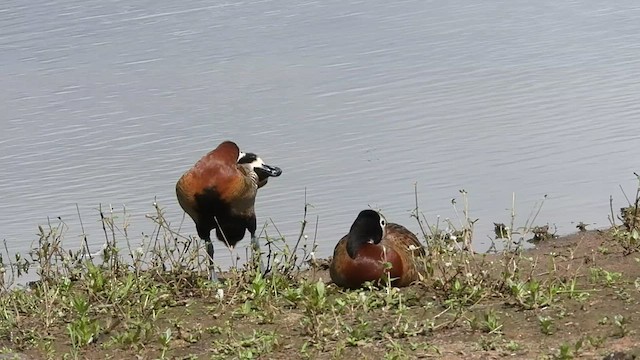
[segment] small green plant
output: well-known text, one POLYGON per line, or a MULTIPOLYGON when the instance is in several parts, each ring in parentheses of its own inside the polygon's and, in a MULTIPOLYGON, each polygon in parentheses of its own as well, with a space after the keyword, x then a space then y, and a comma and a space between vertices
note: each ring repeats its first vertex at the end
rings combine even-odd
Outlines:
POLYGON ((573 348, 570 344, 564 343, 562 344, 561 344, 557 353, 554 357, 555 359, 560 360, 565 360, 574 359, 574 353, 573 348))
POLYGON ((385 346, 387 350, 384 356, 384 360, 401 360, 410 358, 408 353, 407 355, 406 349, 398 342, 392 339, 391 339, 389 343, 385 346))
POLYGON ((521 350, 522 349, 522 345, 514 340, 511 340, 505 344, 505 349, 511 352, 516 352, 521 350))
POLYGON ((357 323, 353 326, 345 325, 345 329, 348 334, 346 340, 347 345, 352 346, 357 346, 363 344, 365 339, 369 338, 371 335, 370 323, 363 319, 359 318, 357 323))
POLYGON ((560 285, 555 283, 543 284, 535 278, 525 282, 508 279, 507 284, 511 293, 517 302, 525 309, 533 309, 547 306, 557 300, 557 295, 560 291, 560 285))
POLYGON ((626 255, 640 251, 640 174, 634 173, 638 182, 636 189, 635 197, 632 202, 623 191, 623 193, 628 202, 628 206, 620 208, 620 214, 617 218, 622 221, 622 226, 617 226, 616 222, 616 218, 613 213, 613 198, 610 196, 610 203, 611 213, 609 217, 612 227, 612 232, 613 236, 623 248, 626 255))
POLYGON ((72 346, 76 349, 90 344, 95 341, 100 331, 100 326, 96 321, 91 319, 89 315, 90 305, 86 298, 78 296, 71 299, 72 307, 76 312, 78 316, 74 321, 67 325, 67 330, 71 340, 72 346))
POLYGON ((579 353, 583 346, 585 339, 581 338, 574 343, 575 344, 570 344, 565 342, 561 344, 558 351, 554 357, 555 359, 562 360, 573 359, 580 354, 579 353))
POLYGON ((601 348, 605 345, 607 338, 606 336, 592 336, 590 335, 586 337, 586 341, 588 341, 591 346, 597 349, 597 348, 601 348))
POLYGON ((232 331, 227 334, 229 337, 225 339, 217 339, 213 341, 213 348, 215 351, 212 358, 217 359, 226 359, 230 357, 240 359, 254 359, 262 355, 270 353, 279 346, 279 342, 278 337, 275 332, 258 331, 254 330, 251 334, 238 334, 232 331))
POLYGON ((546 317, 538 316, 538 320, 540 327, 542 333, 546 335, 551 335, 554 333, 553 324, 553 318, 549 317, 546 317))
POLYGON ((159 341, 161 345, 162 350, 160 358, 165 359, 166 358, 166 354, 169 348, 172 338, 173 338, 171 329, 167 328, 164 332, 161 333, 159 337, 159 341))
POLYGON ((456 277, 451 279, 448 295, 446 303, 448 306, 459 307, 472 304, 478 301, 483 295, 483 289, 480 284, 474 283, 474 279, 470 278, 464 278, 456 277))
POLYGON ((620 337, 625 337, 628 333, 628 322, 626 317, 622 315, 618 314, 614 316, 614 324, 616 329, 615 336, 620 337))
POLYGON ((487 333, 491 334, 496 333, 500 333, 503 326, 498 316, 494 310, 490 308, 490 310, 482 312, 478 315, 474 316, 471 321, 471 327, 474 329, 478 329, 487 333))
POLYGON ((607 316, 605 316, 599 320, 598 323, 600 325, 606 325, 609 321, 609 317, 607 316))
POLYGON ((500 350, 502 343, 503 339, 501 335, 497 335, 495 336, 481 336, 479 340, 478 341, 478 347, 485 351, 493 351, 500 350))
POLYGON ((560 292, 568 295, 570 299, 574 299, 581 302, 585 301, 589 296, 589 292, 585 291, 579 290, 577 285, 578 281, 577 277, 572 277, 568 282, 563 284, 565 286, 561 286, 560 292))
POLYGON ((301 302, 304 309, 304 316, 301 321, 307 332, 311 334, 316 338, 322 337, 324 333, 323 321, 324 317, 324 311, 327 305, 326 290, 325 284, 321 281, 309 283, 304 282, 301 284, 302 290, 302 298, 301 302))
POLYGON ((612 286, 618 282, 622 276, 622 274, 618 272, 611 272, 598 267, 594 267, 590 269, 591 281, 595 283, 602 283, 608 287, 612 286))

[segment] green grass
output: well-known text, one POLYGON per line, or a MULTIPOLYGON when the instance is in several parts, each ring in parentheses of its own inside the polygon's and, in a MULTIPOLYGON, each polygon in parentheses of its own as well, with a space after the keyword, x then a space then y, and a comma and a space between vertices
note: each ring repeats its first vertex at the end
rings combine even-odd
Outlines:
MULTIPOLYGON (((165 220, 162 207, 154 203, 154 214, 147 217, 156 225, 153 233, 133 239, 128 232, 128 214, 99 210, 106 245, 99 256, 88 256, 86 237, 81 239, 81 247, 71 251, 63 246, 67 230, 62 221, 39 227, 39 236, 30 253, 9 258, 6 248, 0 266, 5 270, 0 297, 0 345, 5 353, 25 353, 36 358, 133 358, 167 359, 346 358, 398 359, 476 354, 478 359, 490 354, 524 358, 573 358, 583 353, 605 353, 608 344, 621 339, 633 339, 639 330, 636 310, 639 300, 636 284, 640 274, 638 261, 627 261, 623 272, 618 256, 635 252, 628 238, 633 230, 612 229, 601 233, 580 231, 600 242, 593 249, 606 247, 608 251, 593 251, 578 239, 569 246, 537 251, 525 249, 525 239, 540 237, 540 227, 534 225, 544 199, 531 213, 523 226, 517 226, 513 208, 509 225, 499 225, 493 254, 473 253, 473 228, 478 220, 471 217, 467 192, 461 189, 460 199, 452 201, 454 218, 428 222, 416 203, 412 216, 430 253, 419 261, 423 278, 411 287, 400 289, 387 285, 369 285, 357 290, 343 290, 328 282, 328 274, 320 259, 314 258, 316 229, 310 229, 305 205, 299 236, 286 240, 271 222, 263 231, 265 265, 271 271, 264 277, 252 263, 222 273, 223 282, 212 284, 207 279, 207 269, 202 242, 175 229, 165 220), (40 280, 28 287, 17 285, 25 275, 32 276, 34 271, 40 280), (606 301, 608 308, 596 308, 596 304, 606 301), (574 326, 579 323, 583 331, 576 333, 574 326)), ((563 241, 552 236, 544 242, 563 241)))

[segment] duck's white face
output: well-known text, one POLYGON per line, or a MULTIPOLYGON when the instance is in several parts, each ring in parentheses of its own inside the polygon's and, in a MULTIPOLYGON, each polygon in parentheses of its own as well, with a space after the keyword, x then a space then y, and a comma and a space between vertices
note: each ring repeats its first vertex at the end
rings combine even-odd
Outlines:
POLYGON ((258 184, 260 187, 265 185, 267 181, 268 177, 275 177, 279 176, 283 172, 280 168, 273 166, 267 165, 260 157, 253 153, 248 153, 240 152, 238 159, 238 164, 248 167, 250 171, 254 172, 258 178, 258 184))
MULTIPOLYGON (((239 164, 247 166, 250 170, 255 171, 255 169, 265 169, 265 167, 271 167, 264 163, 264 162, 260 157, 253 153, 248 153, 240 152, 237 162, 239 164)), ((276 174, 271 176, 277 176, 276 174)))
POLYGON ((380 219, 379 223, 382 229, 383 237, 383 239, 386 234, 386 220, 384 216, 379 212, 378 212, 380 219))

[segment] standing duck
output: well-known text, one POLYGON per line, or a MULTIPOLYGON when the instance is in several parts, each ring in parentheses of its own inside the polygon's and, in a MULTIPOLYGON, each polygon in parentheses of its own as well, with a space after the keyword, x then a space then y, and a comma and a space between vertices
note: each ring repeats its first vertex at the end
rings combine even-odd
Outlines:
MULTIPOLYGON (((243 153, 235 143, 230 141, 224 141, 216 148, 202 157, 195 165, 181 176, 176 185, 176 192, 178 201, 183 210, 193 219, 199 237, 205 241, 209 259, 210 277, 211 281, 217 281, 213 260, 214 249, 210 236, 211 229, 216 229, 216 237, 232 249, 244 237, 246 230, 250 233, 253 253, 260 256, 259 244, 256 235, 257 222, 254 207, 257 190, 265 185, 270 177, 280 176, 282 172, 280 168, 267 165, 255 153, 243 153)), ((262 272, 262 261, 260 262, 262 272)))

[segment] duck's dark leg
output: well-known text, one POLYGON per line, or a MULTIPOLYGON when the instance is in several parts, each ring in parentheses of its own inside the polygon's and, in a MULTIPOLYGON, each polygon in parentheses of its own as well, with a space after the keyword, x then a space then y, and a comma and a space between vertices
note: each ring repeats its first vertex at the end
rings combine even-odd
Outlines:
POLYGON ((258 258, 259 264, 259 271, 264 274, 265 269, 264 268, 264 264, 262 259, 262 255, 259 242, 254 233, 251 236, 251 240, 253 253, 254 259, 256 255, 258 258))
POLYGON ((247 226, 249 231, 251 235, 251 239, 252 253, 254 261, 255 261, 257 255, 259 270, 263 275, 265 270, 264 268, 264 264, 262 259, 262 255, 259 242, 256 236, 257 222, 255 215, 249 221, 247 226))
POLYGON ((210 237, 210 232, 212 227, 209 224, 205 225, 200 225, 196 224, 196 227, 199 237, 205 241, 206 249, 209 265, 209 277, 210 281, 214 282, 218 281, 217 275, 215 271, 214 256, 214 249, 213 244, 210 237))
POLYGON ((210 238, 206 238, 208 239, 205 239, 206 247, 207 254, 209 259, 209 277, 210 281, 215 282, 219 281, 218 280, 217 275, 215 271, 215 266, 213 258, 214 258, 214 249, 213 244, 210 238))

